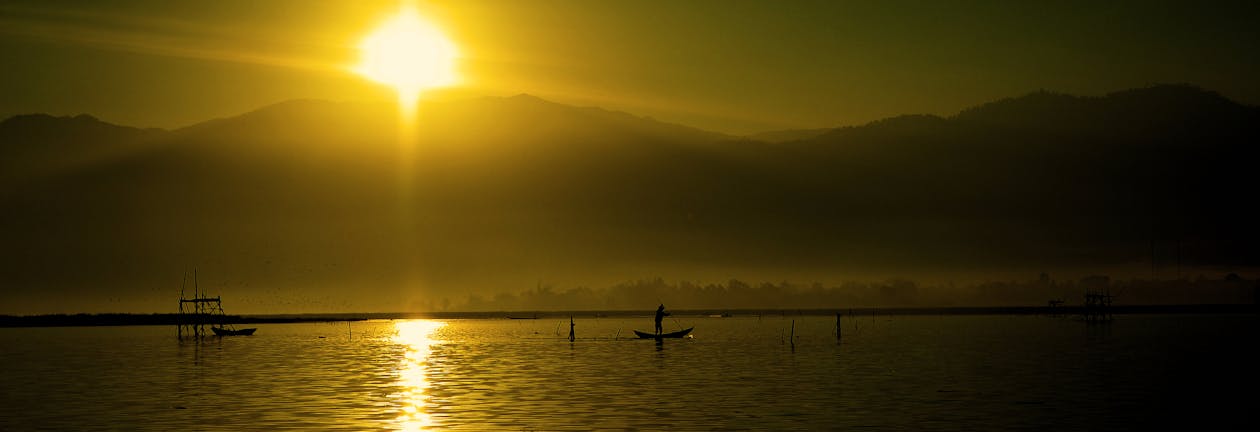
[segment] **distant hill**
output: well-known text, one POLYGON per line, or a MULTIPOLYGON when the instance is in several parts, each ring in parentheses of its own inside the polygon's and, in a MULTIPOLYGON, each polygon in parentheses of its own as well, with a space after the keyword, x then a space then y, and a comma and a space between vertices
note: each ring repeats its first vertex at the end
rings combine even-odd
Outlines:
MULTIPOLYGON (((577 107, 550 102, 530 95, 523 94, 507 98, 487 97, 425 104, 420 107, 417 121, 426 139, 447 142, 480 142, 488 140, 508 140, 517 143, 579 138, 600 139, 654 139, 693 142, 715 141, 734 138, 727 135, 593 107, 577 107)), ((234 117, 209 121, 181 129, 178 133, 191 139, 224 138, 271 141, 294 139, 325 141, 346 140, 392 140, 398 127, 393 105, 343 103, 315 100, 295 100, 280 103, 234 117)))
POLYGON ((43 114, 16 115, 0 122, 0 185, 24 179, 52 174, 61 171, 75 169, 91 163, 99 163, 124 157, 129 153, 140 150, 146 143, 164 136, 165 131, 158 129, 140 129, 109 124, 89 115, 55 117, 43 114))
POLYGON ((796 129, 769 131, 749 135, 746 137, 752 140, 773 143, 796 141, 814 138, 832 130, 832 128, 819 128, 817 129, 796 129))
POLYGON ((1153 258, 1167 264, 1179 258, 1183 264, 1255 264, 1260 255, 1253 249, 1258 231, 1241 207, 1257 181, 1250 173, 1256 160, 1260 111, 1197 88, 1176 85, 1124 91, 1093 99, 1041 92, 979 106, 949 118, 907 116, 874 122, 860 127, 842 128, 793 146, 791 161, 809 161, 797 167, 806 180, 795 189, 830 198, 810 214, 831 215, 813 223, 827 227, 847 218, 865 226, 870 216, 853 216, 852 209, 880 218, 912 219, 892 234, 917 238, 922 248, 939 248, 940 255, 1002 252, 1002 258, 1032 262, 1091 262, 1148 261, 1153 258))
MULTIPOLYGON (((1190 86, 1157 86, 1090 98, 1040 92, 982 105, 949 117, 909 115, 767 143, 605 110, 563 105, 524 95, 426 104, 420 108, 418 140, 410 164, 399 162, 398 124, 391 106, 295 100, 173 131, 140 130, 111 125, 86 117, 19 116, 0 122, 0 149, 7 163, 0 179, 0 224, 7 240, 0 257, 7 292, 72 292, 86 285, 121 289, 165 289, 190 264, 216 267, 227 292, 252 284, 317 300, 340 290, 392 290, 418 286, 452 295, 470 288, 515 289, 543 278, 586 285, 657 275, 678 278, 776 278, 788 275, 882 275, 939 270, 1093 268, 1155 261, 1158 266, 1253 266, 1260 264, 1260 232, 1246 208, 1259 184, 1255 174, 1260 110, 1190 86)), ((404 310, 380 305, 362 305, 363 310, 404 310)))

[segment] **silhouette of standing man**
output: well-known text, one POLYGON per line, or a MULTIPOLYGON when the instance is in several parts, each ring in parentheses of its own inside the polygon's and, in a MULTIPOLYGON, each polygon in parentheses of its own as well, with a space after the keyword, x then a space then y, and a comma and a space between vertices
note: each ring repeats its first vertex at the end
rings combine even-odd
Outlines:
POLYGON ((656 334, 662 334, 662 321, 664 316, 670 315, 671 313, 665 312, 665 308, 662 303, 656 311, 655 316, 655 330, 656 334))

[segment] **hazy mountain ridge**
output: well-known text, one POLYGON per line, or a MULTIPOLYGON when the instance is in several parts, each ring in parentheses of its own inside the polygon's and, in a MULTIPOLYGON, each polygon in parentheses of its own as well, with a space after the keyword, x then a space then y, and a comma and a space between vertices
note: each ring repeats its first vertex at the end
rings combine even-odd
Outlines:
POLYGON ((996 229, 1006 233, 990 241, 1003 242, 1038 240, 1080 242, 1071 248, 1085 253, 1115 247, 1102 244, 1124 243, 1136 261, 1143 243, 1158 242, 1157 249, 1168 249, 1166 243, 1195 242, 1199 253, 1215 255, 1206 261, 1256 260, 1256 254, 1247 251, 1257 232, 1230 204, 1244 198, 1257 182, 1246 174, 1257 155, 1256 138, 1260 133, 1260 110, 1239 105, 1216 94, 1186 86, 1160 86, 1114 93, 1097 99, 1040 93, 996 102, 965 111, 954 117, 904 116, 853 128, 842 128, 796 146, 819 174, 810 178, 810 184, 829 184, 833 191, 846 182, 879 177, 892 184, 876 189, 879 197, 851 189, 839 195, 855 202, 886 200, 889 191, 901 198, 885 205, 892 215, 932 214, 956 227, 978 231, 968 220, 993 220, 980 233, 996 229))
POLYGON ((988 124, 1062 128, 1066 126, 1094 131, 1101 125, 1111 128, 1128 126, 1112 122, 1127 120, 1143 123, 1163 123, 1169 121, 1204 122, 1232 112, 1244 111, 1248 108, 1211 91, 1184 84, 1174 84, 1116 91, 1100 97, 1085 97, 1042 91, 1016 98, 1007 98, 964 110, 952 118, 958 120, 988 124))
POLYGON ((813 138, 832 130, 833 128, 816 128, 814 129, 790 129, 761 132, 748 135, 745 138, 755 141, 759 141, 771 143, 778 143, 803 140, 813 138))
POLYGON ((166 136, 168 132, 161 129, 142 129, 111 124, 85 114, 58 117, 45 114, 30 114, 13 116, 0 122, 0 186, 11 182, 30 179, 84 167, 85 165, 121 159, 166 136))
POLYGON ((660 122, 619 112, 567 106, 524 95, 421 105, 411 183, 400 192, 396 112, 387 106, 292 100, 233 117, 168 132, 117 129, 123 143, 86 138, 101 125, 71 118, 42 119, 42 128, 15 128, 12 118, 0 124, 0 145, 6 152, 25 142, 63 142, 72 149, 95 144, 126 146, 131 137, 143 137, 145 150, 86 165, 90 167, 16 184, 5 180, 2 226, 13 245, 2 253, 8 284, 19 289, 67 289, 85 284, 166 288, 189 264, 214 267, 234 283, 273 286, 271 297, 353 289, 398 290, 396 296, 459 292, 475 288, 513 291, 543 278, 561 284, 606 284, 642 277, 742 279, 748 280, 894 275, 943 269, 1106 267, 1155 260, 1158 268, 1175 264, 1256 267, 1260 257, 1253 246, 1260 235, 1237 203, 1257 188, 1252 174, 1260 117, 1255 109, 1204 91, 1178 85, 1126 91, 1098 98, 1036 93, 968 109, 952 117, 905 115, 855 127, 844 127, 805 140, 768 144, 660 122), (54 270, 49 263, 74 262, 73 269, 54 270), (1098 118, 1125 122, 1112 128, 1098 118))
POLYGON ((81 114, 74 116, 54 116, 46 114, 26 114, 10 117, 0 122, 0 138, 7 142, 23 140, 29 144, 31 139, 40 139, 40 142, 90 138, 118 141, 122 139, 139 139, 162 132, 162 129, 143 129, 107 123, 87 114, 81 114))

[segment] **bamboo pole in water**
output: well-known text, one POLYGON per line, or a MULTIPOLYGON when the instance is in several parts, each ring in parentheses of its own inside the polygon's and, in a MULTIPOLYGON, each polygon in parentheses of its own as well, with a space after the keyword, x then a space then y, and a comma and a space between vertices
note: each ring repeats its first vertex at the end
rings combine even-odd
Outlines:
POLYGON ((794 348, 795 343, 794 328, 794 320, 792 320, 791 323, 791 328, 790 339, 789 339, 792 346, 794 348))
POLYGON ((838 342, 842 337, 841 328, 841 313, 837 313, 836 316, 836 332, 838 342))

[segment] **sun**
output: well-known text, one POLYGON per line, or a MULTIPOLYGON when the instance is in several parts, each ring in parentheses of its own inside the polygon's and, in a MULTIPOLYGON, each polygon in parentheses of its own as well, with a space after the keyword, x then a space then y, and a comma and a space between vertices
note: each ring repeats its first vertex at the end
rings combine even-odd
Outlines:
POLYGON ((399 13, 382 24, 362 40, 359 46, 361 57, 360 63, 352 69, 356 72, 371 80, 394 87, 398 93, 400 103, 406 112, 408 106, 413 107, 422 92, 427 89, 452 85, 457 82, 456 65, 458 54, 456 47, 438 28, 422 18, 414 8, 404 6, 399 13))

